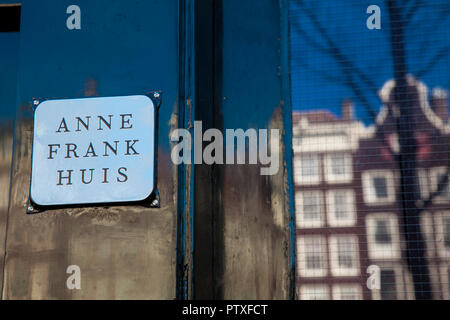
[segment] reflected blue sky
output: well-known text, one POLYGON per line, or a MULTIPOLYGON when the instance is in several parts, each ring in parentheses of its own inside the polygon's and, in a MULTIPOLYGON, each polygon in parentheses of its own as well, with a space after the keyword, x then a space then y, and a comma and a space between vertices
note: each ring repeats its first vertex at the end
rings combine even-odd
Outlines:
MULTIPOLYGON (((312 0, 290 0, 292 93, 293 109, 298 110, 327 109, 333 111, 336 115, 340 115, 340 101, 347 97, 354 98, 354 92, 343 84, 342 66, 332 57, 317 50, 299 33, 298 26, 313 39, 322 45, 327 44, 299 3, 303 2, 315 15, 317 19, 345 56, 350 60, 372 80, 378 89, 388 80, 392 78, 392 60, 390 51, 389 22, 385 1, 351 0, 343 0, 336 2, 312 0), (373 3, 381 7, 382 30, 370 30, 366 29, 367 7, 373 3)), ((419 10, 408 23, 406 38, 407 44, 409 72, 415 75, 436 55, 447 48, 449 53, 444 55, 420 77, 430 89, 437 86, 450 89, 450 34, 447 30, 450 20, 450 0, 434 0, 424 1, 419 10)), ((16 94, 15 89, 18 59, 19 33, 0 33, 0 121, 14 118, 15 112, 15 104, 16 94)), ((379 110, 380 103, 375 93, 360 82, 363 90, 373 109, 379 110)), ((356 116, 367 123, 371 122, 365 108, 356 100, 356 116)), ((404 6, 404 12, 407 14, 413 1, 399 0, 404 6)))
MULTIPOLYGON (((306 0, 307 1, 290 0, 292 102, 294 110, 329 109, 339 117, 341 100, 348 97, 356 100, 353 91, 344 84, 345 74, 343 66, 336 58, 314 46, 311 41, 329 49, 329 44, 311 19, 309 12, 313 13, 316 20, 344 56, 370 79, 378 90, 393 76, 388 12, 384 1, 344 0, 334 2, 328 1, 306 0), (366 26, 366 21, 369 16, 366 12, 368 5, 378 5, 381 9, 382 30, 369 30, 366 26)), ((448 90, 450 86, 450 34, 448 30, 450 19, 450 0, 424 1, 409 21, 406 30, 406 41, 408 72, 421 79, 431 89, 438 86, 448 90), (439 56, 432 68, 427 68, 428 62, 439 56)), ((360 80, 356 80, 365 96, 374 110, 379 110, 381 105, 376 93, 360 80)), ((372 121, 360 101, 356 101, 355 115, 367 124, 372 121)), ((405 16, 409 12, 411 3, 416 1, 400 0, 405 16)))

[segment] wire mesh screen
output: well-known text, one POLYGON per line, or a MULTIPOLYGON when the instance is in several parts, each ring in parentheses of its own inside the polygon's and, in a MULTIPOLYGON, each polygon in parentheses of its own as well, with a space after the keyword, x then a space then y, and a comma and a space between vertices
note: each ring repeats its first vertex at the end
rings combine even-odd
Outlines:
POLYGON ((296 290, 298 299, 368 300, 423 299, 450 299, 450 183, 450 127, 448 111, 450 82, 450 32, 450 0, 393 0, 375 1, 353 0, 332 1, 315 0, 290 0, 290 53, 293 110, 293 142, 296 221, 296 290))

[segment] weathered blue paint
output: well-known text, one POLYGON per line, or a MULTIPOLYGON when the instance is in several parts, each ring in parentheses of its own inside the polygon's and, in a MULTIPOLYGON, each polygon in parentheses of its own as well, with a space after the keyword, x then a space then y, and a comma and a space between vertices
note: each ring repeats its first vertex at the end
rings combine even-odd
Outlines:
POLYGON ((280 0, 280 13, 281 53, 281 63, 280 67, 281 77, 281 87, 282 95, 284 100, 285 112, 283 112, 283 119, 285 130, 283 138, 285 149, 286 173, 287 185, 285 191, 288 198, 289 208, 288 206, 289 216, 289 260, 290 278, 289 299, 295 299, 295 275, 296 253, 296 239, 295 232, 296 228, 295 209, 295 191, 293 179, 293 152, 292 143, 293 139, 292 124, 292 108, 291 89, 290 66, 290 41, 289 18, 289 0, 280 0))
MULTIPOLYGON (((182 164, 178 166, 178 201, 177 224, 178 228, 177 251, 177 284, 176 293, 177 299, 188 299, 193 297, 193 284, 192 279, 193 275, 194 235, 194 165, 182 164)), ((195 39, 195 0, 179 0, 180 29, 179 42, 180 79, 179 102, 179 112, 178 127, 188 129, 193 137, 193 120, 195 117, 195 49, 194 43, 195 39)), ((193 160, 193 152, 194 148, 191 149, 191 157, 193 160)))

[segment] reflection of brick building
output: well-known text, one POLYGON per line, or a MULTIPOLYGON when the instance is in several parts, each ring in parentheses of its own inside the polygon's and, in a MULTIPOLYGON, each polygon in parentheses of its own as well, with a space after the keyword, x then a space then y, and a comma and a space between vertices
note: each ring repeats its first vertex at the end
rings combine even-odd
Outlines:
MULTIPOLYGON (((398 152, 393 114, 394 107, 389 104, 389 98, 395 82, 389 81, 380 92, 384 105, 377 118, 377 126, 366 127, 353 118, 353 106, 349 100, 343 102, 341 119, 327 111, 297 112, 293 114, 294 179, 296 187, 297 261, 297 286, 299 299, 414 299, 413 286, 406 262, 404 233, 401 229, 399 198, 399 174, 392 152, 398 152), (367 268, 372 265, 378 266, 381 290, 369 290, 366 284, 368 276, 367 268), (384 135, 375 134, 375 127, 383 131, 384 135)), ((436 184, 449 162, 450 125, 447 121, 447 97, 442 90, 433 90, 432 108, 427 101, 427 88, 411 78, 409 83, 418 89, 420 102, 413 105, 415 118, 413 119, 416 130, 418 173, 421 195, 425 200, 436 188, 436 184)), ((450 188, 448 188, 421 213, 422 231, 427 242, 427 254, 435 299, 449 299, 449 269, 447 261, 450 257, 450 188)))

